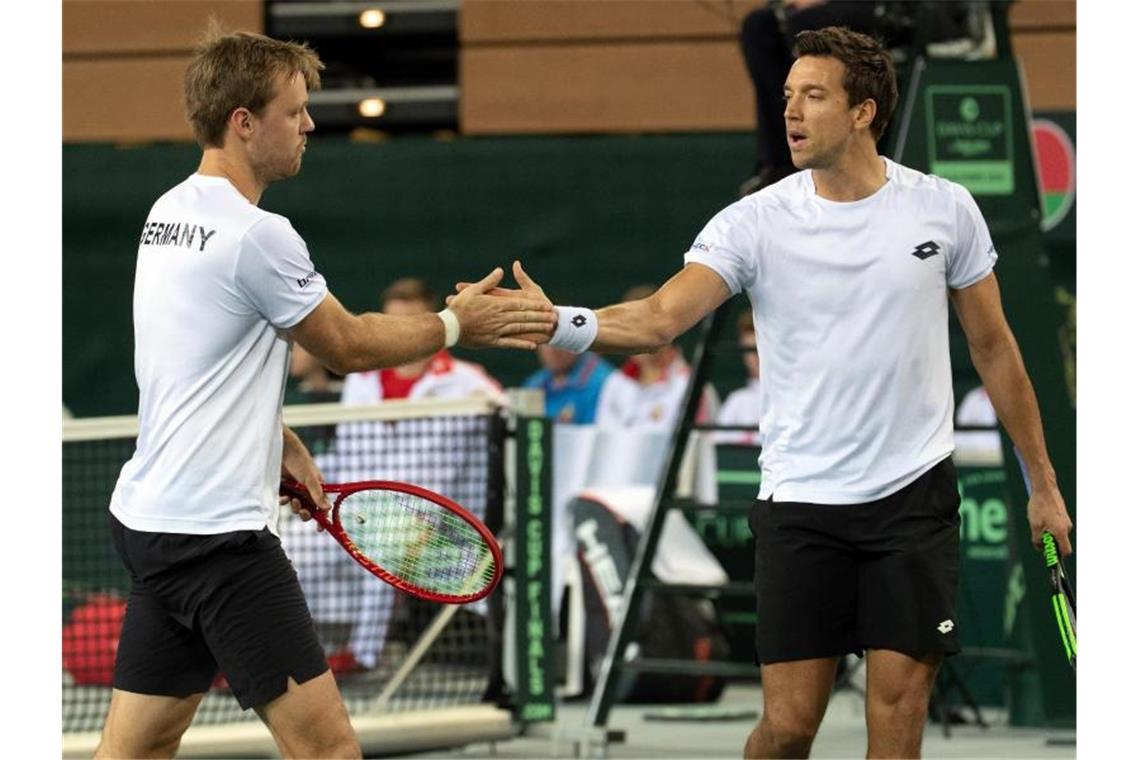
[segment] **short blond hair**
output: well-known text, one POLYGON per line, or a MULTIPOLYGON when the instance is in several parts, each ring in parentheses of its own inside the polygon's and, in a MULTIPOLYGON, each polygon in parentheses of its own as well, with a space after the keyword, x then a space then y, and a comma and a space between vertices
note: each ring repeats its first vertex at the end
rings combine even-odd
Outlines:
POLYGON ((197 48, 184 76, 184 105, 187 119, 198 143, 203 148, 223 146, 228 119, 235 109, 242 107, 258 114, 274 96, 276 80, 281 73, 289 77, 301 72, 309 91, 320 88, 320 71, 325 67, 315 52, 305 44, 278 40, 250 32, 223 33, 216 23, 212 23, 204 39, 197 48))

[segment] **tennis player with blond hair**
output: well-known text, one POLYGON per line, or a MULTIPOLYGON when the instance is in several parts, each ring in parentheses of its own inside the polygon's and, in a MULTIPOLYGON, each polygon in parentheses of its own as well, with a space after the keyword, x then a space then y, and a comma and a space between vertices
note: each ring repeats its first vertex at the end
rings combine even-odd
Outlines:
MULTIPOLYGON (((641 353, 669 344, 735 293, 748 292, 762 371, 760 490, 749 521, 756 540, 757 662, 762 665, 763 715, 743 748, 746 757, 807 757, 828 703, 839 658, 851 652, 867 656, 867 757, 918 757, 930 694, 942 658, 959 650, 954 604, 959 565, 959 499, 954 465, 948 309, 953 304, 969 342, 971 355, 1001 421, 1025 461, 1031 492, 1026 514, 1036 546, 1048 530, 1067 556, 1072 526, 1048 456, 1035 395, 1003 312, 994 267, 997 256, 984 220, 969 192, 953 182, 912 170, 879 155, 876 146, 898 99, 892 57, 874 39, 839 27, 798 34, 795 61, 786 80, 784 118, 791 158, 799 171, 723 209, 699 233, 680 272, 647 298, 599 309, 560 307, 552 345, 567 350, 641 353)), ((519 289, 495 289, 506 298, 543 292, 515 261, 519 289)))
MULTIPOLYGON (((282 424, 282 401, 291 344, 295 341, 337 374, 397 365, 428 357, 451 345, 531 348, 551 331, 554 315, 548 303, 530 293, 506 300, 485 295, 503 276, 498 268, 440 312, 402 316, 349 313, 328 290, 303 241, 286 218, 257 207, 268 185, 297 175, 314 124, 307 111, 308 91, 319 86, 320 60, 308 47, 247 33, 211 34, 196 52, 185 74, 186 115, 203 152, 198 170, 155 201, 140 235, 134 294, 135 371, 140 393, 137 451, 122 469, 110 505, 113 540, 132 581, 118 649, 111 702, 96 757, 172 757, 213 679, 222 672, 242 707, 256 709, 285 757, 359 757, 361 751, 316 634, 298 580, 270 525, 277 508, 278 483, 284 473, 305 484, 322 510, 330 507, 320 488, 321 474, 296 435, 282 424)), ((312 517, 293 503, 303 520, 312 517)))

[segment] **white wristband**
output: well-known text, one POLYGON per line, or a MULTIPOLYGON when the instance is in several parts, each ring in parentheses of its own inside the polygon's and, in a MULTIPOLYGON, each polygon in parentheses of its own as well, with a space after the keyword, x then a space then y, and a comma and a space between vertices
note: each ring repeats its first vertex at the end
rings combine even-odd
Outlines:
POLYGON ((596 339, 598 330, 598 320, 594 311, 583 307, 577 307, 555 306, 558 316, 558 323, 554 333, 548 344, 553 347, 581 354, 589 349, 596 339))
POLYGON ((449 348, 453 346, 458 342, 460 335, 460 326, 458 318, 450 308, 445 308, 436 314, 443 323, 445 331, 445 337, 444 348, 449 348))

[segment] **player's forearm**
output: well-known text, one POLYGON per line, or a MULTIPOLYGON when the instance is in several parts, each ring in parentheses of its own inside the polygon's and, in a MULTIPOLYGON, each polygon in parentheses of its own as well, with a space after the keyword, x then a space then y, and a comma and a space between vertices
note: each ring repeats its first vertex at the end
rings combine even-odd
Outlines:
POLYGON ((593 351, 636 354, 649 352, 670 344, 683 332, 664 311, 656 306, 652 298, 618 304, 597 310, 598 328, 597 337, 591 347, 593 351))
POLYGON ((1056 485, 1056 476, 1047 452, 1038 403, 1016 342, 1010 332, 1005 337, 989 346, 971 348, 972 358, 1000 421, 1018 450, 1027 469, 1032 491, 1056 485))
POLYGON ((444 347, 445 331, 443 321, 434 313, 400 316, 366 313, 353 316, 335 351, 330 368, 340 374, 390 367, 430 357, 444 347))
POLYGON ((294 431, 286 425, 282 423, 283 445, 283 452, 291 452, 299 449, 304 449, 304 445, 294 431))
POLYGON ((297 434, 286 425, 282 424, 283 443, 282 456, 282 462, 286 469, 292 472, 297 462, 311 459, 311 455, 297 434))

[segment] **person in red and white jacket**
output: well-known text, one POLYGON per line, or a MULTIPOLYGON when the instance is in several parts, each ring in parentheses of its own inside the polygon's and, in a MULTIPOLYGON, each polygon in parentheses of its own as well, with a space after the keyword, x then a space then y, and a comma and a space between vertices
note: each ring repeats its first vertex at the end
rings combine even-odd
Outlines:
MULTIPOLYGON (((367 404, 394 399, 461 398, 482 395, 506 400, 502 386, 478 364, 456 359, 445 348, 430 358, 386 369, 350 374, 345 378, 341 399, 342 404, 356 405, 367 404)), ((386 314, 405 315, 433 312, 437 307, 438 296, 419 278, 402 278, 389 285, 381 295, 381 311, 386 314)))
MULTIPOLYGON (((621 366, 620 373, 631 382, 613 382, 606 385, 599 399, 596 422, 600 428, 636 427, 646 430, 672 431, 683 404, 691 369, 678 346, 670 344, 655 351, 632 356, 621 366)), ((707 385, 703 390, 695 422, 704 423, 713 420, 720 400, 711 386, 707 385)), ((656 290, 655 286, 641 285, 630 289, 623 298, 623 302, 644 298, 656 290)))

